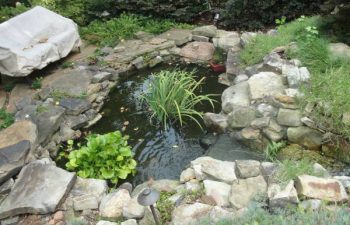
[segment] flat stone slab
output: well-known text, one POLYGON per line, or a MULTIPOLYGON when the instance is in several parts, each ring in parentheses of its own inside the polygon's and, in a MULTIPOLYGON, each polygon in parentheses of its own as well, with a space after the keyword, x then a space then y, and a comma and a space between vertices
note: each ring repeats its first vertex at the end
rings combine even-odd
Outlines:
POLYGON ((47 87, 51 89, 51 94, 59 93, 64 94, 68 96, 77 97, 87 93, 89 85, 91 82, 93 76, 91 72, 83 69, 75 69, 77 70, 62 71, 58 71, 51 75, 44 78, 43 83, 43 87, 47 87))
POLYGON ((168 31, 159 35, 158 37, 167 39, 175 41, 175 45, 179 46, 183 45, 192 40, 192 32, 191 30, 181 29, 172 29, 168 31))
POLYGON ((90 102, 84 99, 72 98, 64 98, 60 100, 60 105, 66 109, 66 114, 71 115, 78 115, 91 108, 91 106, 90 102))
POLYGON ((16 122, 9 127, 1 131, 0 132, 0 148, 3 148, 12 145, 16 144, 21 141, 25 140, 29 140, 30 142, 32 147, 36 147, 37 143, 38 135, 37 127, 35 124, 28 120, 22 120, 24 121, 20 121, 16 122))
POLYGON ((25 163, 25 159, 31 147, 30 141, 26 140, 23 140, 16 144, 3 148, 0 149, 0 184, 2 184, 13 176, 16 175, 25 163))
POLYGON ((17 180, 10 193, 2 203, 0 206, 0 219, 1 219, 22 214, 46 214, 55 212, 56 209, 73 185, 76 177, 74 173, 70 173, 51 164, 44 164, 38 161, 29 164, 23 168, 19 175, 17 180))

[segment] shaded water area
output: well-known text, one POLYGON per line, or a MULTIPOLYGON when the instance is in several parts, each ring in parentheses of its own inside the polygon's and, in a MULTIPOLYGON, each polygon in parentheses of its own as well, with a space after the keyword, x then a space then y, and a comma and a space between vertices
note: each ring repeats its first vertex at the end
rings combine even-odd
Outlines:
MULTIPOLYGON (((188 166, 191 160, 206 154, 216 158, 225 160, 246 159, 257 159, 261 157, 227 136, 229 135, 216 136, 200 129, 194 122, 190 122, 185 126, 181 128, 176 125, 170 125, 168 130, 164 130, 162 126, 158 126, 151 123, 146 107, 139 99, 140 94, 147 90, 151 74, 164 69, 172 69, 168 66, 140 72, 119 83, 109 96, 109 99, 102 110, 104 116, 95 126, 91 128, 91 132, 101 134, 118 130, 123 130, 123 135, 130 135, 129 143, 133 148, 135 154, 135 158, 138 163, 137 172, 136 176, 131 180, 134 185, 141 183, 150 179, 178 179, 182 170, 188 166)), ((189 66, 180 66, 181 69, 190 70, 196 69, 198 78, 205 76, 205 83, 198 92, 205 94, 218 94, 213 98, 217 101, 214 110, 209 103, 198 106, 198 110, 205 112, 219 112, 221 108, 220 102, 221 94, 226 87, 218 83, 218 74, 213 73, 209 68, 189 66)))

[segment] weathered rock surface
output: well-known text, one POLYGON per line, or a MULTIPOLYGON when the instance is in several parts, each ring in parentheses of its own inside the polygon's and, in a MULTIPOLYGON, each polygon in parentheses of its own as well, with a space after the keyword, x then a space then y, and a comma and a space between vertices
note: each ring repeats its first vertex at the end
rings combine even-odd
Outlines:
POLYGON ((60 106, 61 106, 66 109, 66 111, 65 113, 69 115, 74 115, 76 116, 86 111, 91 108, 90 102, 84 99, 72 98, 64 98, 60 100, 60 106))
POLYGON ((212 59, 215 49, 213 44, 208 42, 191 42, 181 49, 180 55, 185 58, 186 58, 192 62, 203 61, 208 61, 212 59))
POLYGON ((20 170, 25 164, 25 160, 31 147, 30 141, 26 140, 22 140, 24 141, 21 141, 16 144, 5 147, 0 149, 0 185, 2 184, 18 173, 20 170))
POLYGON ((228 199, 230 194, 231 188, 231 186, 230 185, 226 183, 208 180, 204 180, 203 182, 206 195, 211 197, 215 202, 217 206, 228 207, 229 205, 230 204, 228 199))
POLYGON ((242 82, 238 84, 237 84, 226 89, 223 93, 221 98, 222 102, 222 110, 227 114, 233 111, 234 108, 238 106, 249 106, 250 104, 249 90, 249 86, 247 82, 242 82))
POLYGON ((101 72, 96 74, 92 77, 92 78, 91 82, 94 83, 100 83, 104 81, 108 80, 112 77, 112 73, 108 72, 101 72))
POLYGON ((9 127, 1 131, 0 132, 0 148, 16 144, 21 141, 25 140, 29 140, 33 150, 33 148, 37 147, 38 138, 38 134, 37 127, 35 124, 30 121, 18 121, 13 124, 9 127))
POLYGON ((116 192, 113 192, 102 198, 99 208, 100 214, 100 216, 108 218, 118 218, 122 216, 123 214, 123 209, 130 200, 130 196, 129 192, 125 189, 121 189, 116 192))
POLYGON ((279 111, 277 118, 278 123, 281 125, 287 126, 294 127, 302 126, 301 118, 301 114, 299 110, 295 110, 287 109, 280 108, 279 111))
POLYGON ((303 84, 305 84, 309 82, 310 78, 310 74, 307 68, 305 67, 297 68, 299 67, 289 64, 284 64, 282 67, 282 75, 287 77, 289 87, 294 88, 298 88, 303 84))
POLYGON ((172 221, 174 225, 190 225, 195 224, 201 219, 206 217, 212 208, 212 206, 200 203, 195 203, 193 204, 185 204, 178 207, 173 211, 172 221))
POLYGON ((193 35, 196 35, 203 36, 211 38, 215 37, 217 33, 217 29, 216 27, 212 25, 207 25, 209 26, 203 26, 195 28, 192 32, 193 35))
POLYGON ((183 183, 184 183, 193 179, 195 179, 195 173, 193 169, 191 168, 187 168, 186 170, 182 171, 181 175, 180 176, 180 182, 183 183))
POLYGON ((314 150, 318 150, 321 148, 322 140, 322 133, 316 130, 312 129, 308 127, 303 126, 301 127, 291 127, 287 129, 287 133, 288 139, 290 142, 298 144, 307 148, 307 149, 314 150))
POLYGON ((248 80, 249 86, 250 95, 253 100, 263 98, 267 96, 273 96, 279 94, 283 94, 285 87, 283 83, 282 77, 272 72, 261 72, 259 73, 254 75, 248 80))
POLYGON ((243 47, 253 39, 254 39, 255 36, 256 38, 257 33, 253 32, 243 32, 241 36, 240 44, 243 46, 241 47, 243 47))
POLYGON ((238 33, 236 32, 228 32, 226 33, 220 37, 217 37, 213 38, 213 40, 214 46, 222 49, 226 51, 227 51, 232 48, 236 50, 237 52, 240 48, 240 38, 238 33))
POLYGON ((253 198, 260 194, 262 194, 266 193, 267 189, 267 185, 263 177, 262 176, 258 176, 256 177, 244 179, 240 179, 232 184, 231 189, 229 200, 231 204, 234 208, 239 209, 246 207, 253 198))
POLYGON ((82 195, 89 194, 93 195, 100 200, 107 193, 108 189, 107 183, 105 180, 93 179, 86 179, 78 177, 70 193, 73 196, 77 196, 82 195))
POLYGON ((213 113, 208 112, 203 115, 203 120, 206 126, 212 130, 218 133, 224 133, 226 130, 228 126, 227 120, 227 116, 225 115, 213 113))
POLYGON ((82 196, 74 197, 73 200, 73 207, 75 211, 81 211, 89 209, 98 209, 99 205, 99 203, 96 197, 92 195, 80 195, 82 196))
POLYGON ((259 176, 261 174, 260 169, 260 162, 255 160, 237 160, 235 161, 236 165, 236 168, 239 178, 247 178, 259 176))
POLYGON ((288 207, 289 204, 295 204, 299 203, 298 195, 296 190, 294 187, 294 182, 290 181, 287 185, 282 191, 281 187, 277 184, 273 184, 268 188, 269 206, 273 208, 276 207, 288 207))
POLYGON ((267 117, 272 117, 277 116, 278 112, 278 111, 279 110, 274 107, 268 104, 264 103, 257 105, 257 110, 262 116, 267 117))
POLYGON ((123 208, 123 217, 127 218, 128 219, 139 219, 143 218, 143 217, 145 213, 145 207, 139 204, 137 200, 137 197, 133 197, 135 198, 130 199, 123 208))
POLYGON ((108 221, 100 220, 102 221, 98 221, 96 225, 117 225, 117 223, 108 221))
POLYGON ((233 129, 242 128, 249 126, 252 121, 256 118, 256 111, 254 107, 245 107, 239 106, 241 107, 235 107, 232 112, 228 114, 228 121, 229 127, 233 129))
POLYGON ((191 30, 179 29, 172 29, 168 31, 158 36, 158 37, 163 38, 170 40, 173 40, 177 46, 181 46, 192 40, 192 32, 191 30))
POLYGON ((11 192, 5 200, 0 204, 0 219, 12 216, 29 213, 32 214, 45 214, 54 212, 63 199, 63 198, 72 187, 75 181, 75 173, 70 173, 51 164, 43 164, 40 160, 26 165, 21 171, 13 187, 11 192))
POLYGON ((224 161, 217 160, 210 157, 201 157, 191 162, 191 165, 195 172, 196 178, 198 180, 211 179, 224 182, 227 183, 231 183, 237 179, 235 173, 235 164, 234 162, 224 161))
POLYGON ((348 200, 348 196, 342 184, 338 180, 334 179, 326 178, 322 178, 306 175, 302 175, 297 177, 296 182, 296 188, 299 195, 304 197, 311 198, 335 202, 343 202, 348 200))

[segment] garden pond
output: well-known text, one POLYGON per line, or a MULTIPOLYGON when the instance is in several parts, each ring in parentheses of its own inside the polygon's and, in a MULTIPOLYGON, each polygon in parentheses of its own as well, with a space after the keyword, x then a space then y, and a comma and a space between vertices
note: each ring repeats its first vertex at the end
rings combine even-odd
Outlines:
MULTIPOLYGON (((135 155, 135 159, 138 163, 136 175, 130 181, 135 185, 146 181, 150 179, 178 179, 181 171, 189 165, 190 161, 204 155, 209 155, 215 158, 228 160, 241 159, 258 159, 262 156, 225 135, 220 136, 201 129, 194 121, 189 121, 185 126, 180 128, 177 124, 173 124, 166 130, 161 126, 153 123, 150 119, 150 114, 145 106, 140 99, 140 95, 146 91, 151 78, 151 74, 161 70, 174 68, 174 66, 162 66, 150 70, 146 70, 130 76, 119 83, 109 95, 109 99, 105 104, 102 110, 103 118, 94 126, 89 130, 93 133, 103 134, 117 130, 121 130, 123 134, 129 136, 129 143, 133 148, 135 155)), ((217 94, 213 97, 216 101, 214 110, 208 102, 198 106, 197 110, 204 112, 219 112, 221 109, 221 94, 226 87, 218 82, 218 74, 213 73, 210 68, 194 66, 185 66, 177 65, 178 68, 191 71, 195 69, 198 78, 206 77, 204 83, 198 91, 202 94, 217 94)), ((205 128, 204 124, 201 125, 205 128)))

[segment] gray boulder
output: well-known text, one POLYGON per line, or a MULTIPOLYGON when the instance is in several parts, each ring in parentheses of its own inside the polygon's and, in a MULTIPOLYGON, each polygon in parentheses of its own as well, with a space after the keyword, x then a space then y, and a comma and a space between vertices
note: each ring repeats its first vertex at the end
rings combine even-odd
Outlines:
POLYGON ((249 202, 259 195, 266 194, 267 188, 267 184, 262 176, 256 176, 258 177, 254 177, 245 179, 241 179, 233 183, 231 187, 231 191, 230 195, 229 200, 232 206, 237 209, 240 209, 248 206, 249 202))
POLYGON ((318 150, 321 148, 322 142, 322 137, 323 137, 322 133, 316 130, 310 128, 308 127, 302 126, 300 127, 291 127, 287 129, 287 135, 288 139, 290 142, 298 144, 305 147, 306 148, 312 150, 318 150))
POLYGON ((299 88, 302 84, 306 84, 309 83, 310 79, 310 74, 307 68, 305 67, 297 68, 299 67, 289 64, 284 64, 282 68, 282 75, 286 77, 287 77, 289 87, 292 88, 299 88))
POLYGON ((201 157, 191 162, 191 167, 194 169, 196 178, 198 180, 210 179, 218 181, 221 181, 229 184, 233 182, 237 179, 235 173, 235 164, 234 162, 224 161, 217 160, 210 157, 201 157))
POLYGON ((249 86, 250 95, 253 100, 260 99, 261 99, 268 96, 273 96, 279 94, 283 94, 284 92, 285 87, 283 83, 282 77, 272 72, 261 72, 259 73, 254 75, 248 80, 249 86))
POLYGON ((256 37, 257 33, 253 32, 243 32, 240 39, 240 43, 242 47, 246 46, 248 43, 256 37))
POLYGON ((222 102, 222 110, 227 114, 233 111, 234 108, 238 106, 249 106, 250 104, 249 90, 249 86, 247 82, 241 82, 224 90, 224 91, 221 98, 222 102))
POLYGON ((128 190, 124 189, 121 189, 116 192, 113 192, 109 194, 102 198, 99 208, 100 216, 107 218, 118 218, 122 216, 123 214, 123 209, 131 199, 128 190))
POLYGON ((235 161, 236 165, 236 168, 239 178, 247 178, 259 176, 261 174, 260 169, 260 162, 255 160, 237 160, 235 161))
POLYGON ((185 204, 178 207, 173 211, 172 217, 172 221, 173 225, 191 225, 195 224, 200 220, 206 217, 211 210, 212 206, 200 203, 196 203, 192 204, 185 204))
POLYGON ((206 126, 212 130, 218 133, 224 133, 226 130, 228 126, 227 120, 227 116, 225 115, 213 113, 208 112, 203 115, 203 120, 206 126))
POLYGON ((191 30, 179 29, 172 29, 168 31, 158 36, 158 37, 163 38, 170 40, 173 40, 177 46, 181 46, 192 40, 192 34, 191 30))
POLYGON ((280 185, 276 184, 272 184, 268 189, 269 206, 272 208, 278 207, 279 208, 288 207, 288 205, 293 204, 298 204, 299 202, 298 195, 296 190, 294 187, 294 181, 290 181, 284 189, 282 189, 280 185))
POLYGON ((74 115, 76 116, 86 111, 91 108, 91 106, 90 102, 84 99, 72 98, 62 98, 60 101, 60 106, 61 106, 66 109, 66 114, 70 115, 74 115))
POLYGON ((46 214, 54 212, 72 187, 76 178, 74 173, 70 173, 51 164, 44 164, 40 161, 36 161, 29 164, 22 169, 10 193, 0 205, 0 219, 21 214, 46 214))
POLYGON ((5 147, 0 149, 0 185, 2 184, 17 174, 20 170, 25 164, 25 160, 31 147, 30 141, 26 140, 22 140, 24 141, 21 141, 16 144, 5 147))
POLYGON ((278 114, 277 118, 277 122, 281 125, 287 126, 294 127, 302 126, 301 117, 301 113, 299 110, 295 110, 280 108, 278 114))
POLYGON ((242 128, 249 126, 252 121, 256 118, 256 112, 254 107, 245 107, 239 106, 241 107, 235 107, 232 112, 229 113, 228 117, 228 121, 229 127, 233 129, 242 128))
POLYGON ((216 27, 212 25, 207 25, 209 26, 203 26, 195 28, 192 32, 193 35, 205 36, 206 37, 212 38, 216 36, 217 34, 217 29, 216 27))
POLYGON ((230 206, 228 205, 230 204, 228 199, 230 194, 231 188, 232 187, 228 184, 221 182, 213 181, 209 180, 205 180, 203 181, 205 192, 205 194, 210 197, 214 200, 217 206, 226 207, 230 206))
POLYGON ((236 51, 239 51, 240 47, 240 38, 238 33, 234 32, 227 32, 227 33, 220 37, 217 37, 213 38, 213 42, 215 47, 220 48, 226 51, 227 51, 232 48, 236 51))

